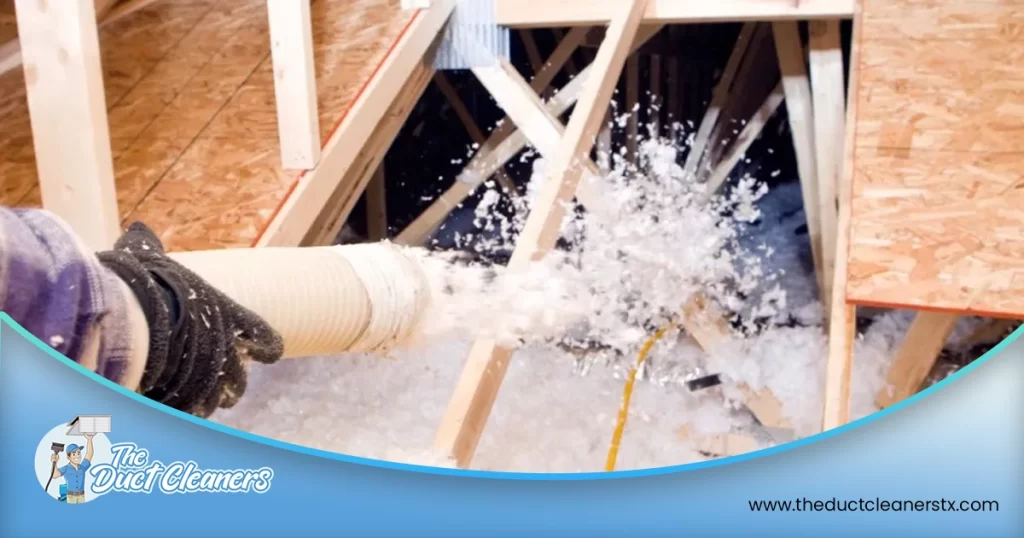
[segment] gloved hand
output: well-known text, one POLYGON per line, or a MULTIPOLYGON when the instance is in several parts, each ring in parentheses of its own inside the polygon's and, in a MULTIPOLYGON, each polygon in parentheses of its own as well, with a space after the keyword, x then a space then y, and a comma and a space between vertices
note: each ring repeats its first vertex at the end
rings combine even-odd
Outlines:
POLYGON ((237 403, 247 387, 246 359, 266 364, 278 361, 283 353, 282 337, 261 318, 211 286, 201 278, 166 255, 159 239, 143 223, 134 223, 116 243, 114 249, 97 255, 100 261, 123 280, 133 291, 145 314, 150 330, 149 354, 139 390, 141 394, 172 407, 204 418, 210 416, 218 407, 229 408, 237 403))

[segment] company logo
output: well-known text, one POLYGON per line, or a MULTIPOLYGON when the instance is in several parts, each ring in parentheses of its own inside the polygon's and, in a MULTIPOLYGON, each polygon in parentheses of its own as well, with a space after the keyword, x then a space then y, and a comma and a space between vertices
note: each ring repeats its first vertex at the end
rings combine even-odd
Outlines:
POLYGON ((53 499, 71 504, 81 504, 92 501, 110 492, 150 494, 156 492, 167 494, 207 492, 236 493, 266 493, 270 488, 274 474, 271 468, 224 470, 203 469, 194 461, 176 461, 165 463, 152 457, 149 450, 131 442, 112 442, 107 436, 111 431, 111 415, 78 415, 71 422, 54 427, 41 440, 35 452, 35 470, 41 486, 53 499))

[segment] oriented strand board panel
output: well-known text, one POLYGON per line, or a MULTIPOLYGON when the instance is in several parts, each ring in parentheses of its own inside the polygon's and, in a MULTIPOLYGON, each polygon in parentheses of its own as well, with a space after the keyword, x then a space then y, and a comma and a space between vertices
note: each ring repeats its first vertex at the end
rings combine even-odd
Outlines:
MULTIPOLYGON (((100 39, 119 207, 125 223, 139 219, 155 229, 170 250, 191 250, 250 246, 297 179, 297 172, 280 168, 266 0, 165 0, 100 29, 100 39)), ((392 0, 314 0, 311 6, 321 138, 324 142, 414 16, 392 0)), ((0 203, 10 206, 40 206, 23 75, 18 68, 0 79, 0 203)))
POLYGON ((863 0, 863 29, 856 125, 848 300, 857 304, 960 312, 1024 318, 1024 0, 863 0))

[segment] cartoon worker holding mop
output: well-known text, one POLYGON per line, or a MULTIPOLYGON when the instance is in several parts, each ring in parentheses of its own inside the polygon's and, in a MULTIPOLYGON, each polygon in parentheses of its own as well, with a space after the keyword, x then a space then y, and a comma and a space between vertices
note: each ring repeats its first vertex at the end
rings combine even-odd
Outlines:
MULTIPOLYGON (((82 447, 76 444, 69 444, 66 448, 66 452, 69 463, 61 467, 54 467, 52 478, 63 477, 67 483, 66 502, 70 504, 81 504, 85 502, 85 490, 86 472, 90 466, 94 454, 93 445, 93 434, 86 433, 86 450, 84 458, 81 451, 82 447)), ((59 454, 55 452, 51 457, 51 461, 56 464, 59 458, 59 454)))

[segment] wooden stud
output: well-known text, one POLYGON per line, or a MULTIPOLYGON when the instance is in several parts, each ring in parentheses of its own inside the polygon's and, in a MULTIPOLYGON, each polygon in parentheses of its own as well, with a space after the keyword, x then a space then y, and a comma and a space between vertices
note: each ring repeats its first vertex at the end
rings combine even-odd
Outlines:
POLYGON ((120 232, 111 148, 101 65, 96 12, 93 0, 69 0, 58 5, 28 0, 16 0, 15 4, 37 169, 44 208, 55 213, 69 224, 90 248, 98 251, 111 248, 120 232))
MULTIPOLYGON (((472 71, 513 122, 539 152, 547 158, 551 158, 557 149, 565 128, 557 117, 550 113, 539 97, 511 64, 503 62, 499 67, 474 68, 472 71)), ((595 176, 599 175, 597 167, 586 157, 583 166, 595 176)))
POLYGON ((544 63, 532 34, 531 30, 526 29, 519 32, 524 48, 527 54, 528 60, 535 75, 543 68, 544 63))
MULTIPOLYGON (((675 24, 701 22, 718 22, 748 20, 790 20, 823 18, 830 19, 849 17, 853 14, 855 0, 651 0, 644 14, 644 23, 675 24)), ((606 24, 623 0, 556 0, 533 2, 526 2, 522 0, 494 0, 496 22, 501 25, 515 27, 590 26, 606 24)))
POLYGON ((382 163, 376 170, 365 191, 367 223, 367 236, 370 241, 380 241, 388 238, 388 225, 386 201, 385 168, 382 163))
POLYGON ((736 109, 747 109, 751 104, 756 105, 771 92, 769 87, 764 95, 755 95, 748 90, 765 75, 765 63, 772 62, 777 71, 777 58, 773 55, 774 49, 771 26, 758 24, 750 37, 746 49, 733 76, 730 88, 737 91, 727 98, 719 116, 719 121, 715 122, 703 152, 697 155, 698 160, 695 172, 697 179, 703 180, 715 168, 729 148, 736 132, 735 119, 736 109))
POLYGON ((310 0, 267 0, 278 130, 282 169, 312 169, 319 161, 321 148, 310 10, 310 0))
POLYGON ((822 256, 822 285, 820 295, 823 305, 823 311, 828 315, 835 264, 838 209, 837 190, 842 168, 842 146, 845 133, 844 62, 840 39, 839 20, 824 20, 809 22, 810 44, 809 60, 814 114, 814 127, 821 230, 822 256))
POLYGON ((933 312, 918 312, 891 365, 886 379, 887 383, 879 393, 875 403, 881 408, 889 407, 917 393, 921 385, 934 366, 943 347, 960 316, 957 314, 933 312))
POLYGON ((706 195, 709 199, 720 188, 760 134, 767 122, 775 113, 784 100, 785 96, 781 83, 772 91, 761 106, 747 122, 734 144, 712 171, 706 183, 706 195))
MULTIPOLYGON (((443 74, 437 71, 434 75, 434 82, 446 97, 453 110, 474 142, 482 146, 486 143, 486 138, 476 123, 467 107, 455 89, 443 74)), ((498 181, 511 197, 517 194, 516 184, 503 170, 499 169, 495 173, 498 181)))
MULTIPOLYGON (((823 400, 823 431, 838 427, 849 422, 849 410, 850 388, 856 320, 856 307, 845 300, 848 274, 848 253, 854 158, 855 120, 857 116, 857 91, 850 91, 847 98, 843 166, 839 191, 839 207, 834 275, 830 306, 828 352, 823 400)), ((853 43, 850 65, 850 87, 855 89, 859 73, 859 38, 861 30, 860 9, 859 4, 853 24, 853 43)))
MULTIPOLYGON (((532 261, 541 257, 555 244, 566 209, 564 202, 573 196, 583 171, 580 161, 590 150, 639 26, 646 0, 622 2, 622 9, 612 21, 592 66, 594 77, 584 90, 569 121, 557 152, 551 160, 547 180, 542 186, 509 263, 509 271, 521 270, 532 261)), ((474 344, 455 392, 440 426, 436 441, 439 448, 454 459, 459 467, 467 468, 472 458, 507 368, 513 350, 501 347, 491 340, 480 340, 474 344)))
MULTIPOLYGON (((710 351, 731 337, 732 331, 728 321, 725 316, 713 302, 705 294, 697 293, 683 307, 683 317, 681 325, 703 350, 710 351)), ((782 405, 771 391, 766 388, 756 392, 741 383, 738 387, 744 397, 744 403, 763 426, 787 429, 792 429, 791 425, 782 412, 782 405)))
MULTIPOLYGON (((571 78, 576 76, 578 74, 578 70, 575 65, 571 58, 565 62, 565 70, 571 78)), ((565 34, 562 30, 557 28, 551 30, 557 42, 561 42, 563 39, 565 34)), ((569 31, 576 30, 574 29, 569 31)))
MULTIPOLYGON (((553 158, 565 128, 557 117, 550 113, 539 97, 511 64, 503 61, 500 66, 475 68, 471 70, 520 130, 516 134, 521 134, 547 159, 553 158)), ((587 155, 580 160, 590 182, 578 185, 577 198, 591 212, 601 211, 605 200, 597 191, 599 183, 594 181, 600 177, 600 171, 587 155)))
POLYGON ((625 113, 628 114, 626 130, 626 159, 631 165, 636 166, 638 162, 639 128, 639 63, 635 55, 628 59, 626 66, 626 100, 625 113))
POLYGON ((684 173, 687 177, 698 174, 698 165, 703 161, 706 148, 718 119, 731 91, 734 78, 744 56, 749 48, 757 23, 753 22, 748 22, 742 27, 723 72, 713 91, 711 101, 700 123, 684 163, 684 173))
POLYGON ((819 190, 818 186, 812 103, 806 65, 797 22, 774 22, 773 31, 785 95, 789 125, 793 141, 802 193, 809 236, 819 290, 825 290, 824 281, 819 190))
MULTIPOLYGON (((455 4, 454 0, 432 0, 430 8, 416 13, 410 25, 346 115, 323 149, 320 162, 313 170, 306 171, 258 241, 256 246, 293 246, 301 244, 305 236, 312 231, 315 222, 339 187, 342 179, 364 153, 367 143, 390 108, 399 98, 403 87, 434 45, 455 4)), ((362 184, 344 184, 345 215, 366 185, 362 184)))

